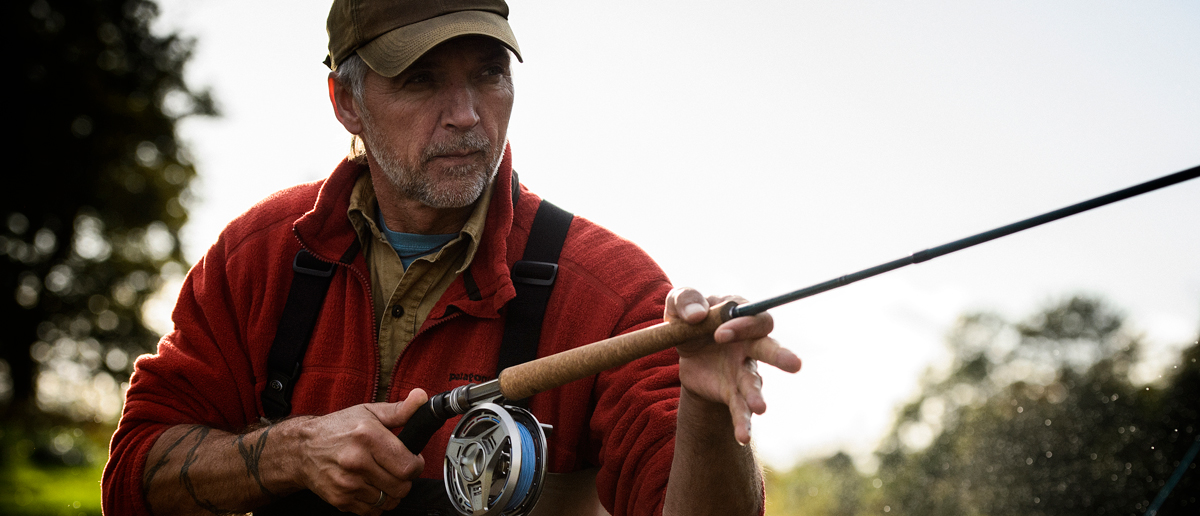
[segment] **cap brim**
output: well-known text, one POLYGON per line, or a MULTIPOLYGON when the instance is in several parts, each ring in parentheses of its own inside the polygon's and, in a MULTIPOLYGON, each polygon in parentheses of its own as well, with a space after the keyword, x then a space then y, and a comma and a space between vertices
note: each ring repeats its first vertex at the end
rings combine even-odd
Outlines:
POLYGON ((514 53, 518 60, 522 60, 516 40, 506 19, 496 14, 483 11, 459 11, 398 28, 386 33, 357 49, 357 53, 372 70, 385 77, 395 77, 427 52, 442 43, 456 37, 471 35, 481 35, 496 39, 514 53))

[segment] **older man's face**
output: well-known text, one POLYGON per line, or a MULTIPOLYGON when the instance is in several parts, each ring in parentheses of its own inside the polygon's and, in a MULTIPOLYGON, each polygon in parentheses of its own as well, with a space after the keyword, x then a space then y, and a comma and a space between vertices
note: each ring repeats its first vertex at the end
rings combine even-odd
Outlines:
POLYGON ((502 45, 489 38, 467 37, 452 40, 437 46, 396 77, 385 78, 368 69, 364 86, 362 135, 372 167, 381 169, 400 194, 436 208, 455 208, 470 205, 478 198, 495 172, 503 155, 513 96, 509 54, 502 45))

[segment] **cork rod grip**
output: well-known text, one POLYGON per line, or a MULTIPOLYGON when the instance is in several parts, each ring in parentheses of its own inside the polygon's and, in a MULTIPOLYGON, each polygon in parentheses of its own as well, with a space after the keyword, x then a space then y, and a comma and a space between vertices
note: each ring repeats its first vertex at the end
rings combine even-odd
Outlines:
POLYGON ((681 322, 663 323, 586 345, 508 368, 500 373, 500 391, 509 400, 518 400, 609 369, 698 338, 710 338, 718 326, 731 318, 736 303, 727 301, 711 308, 706 319, 701 323, 693 325, 681 322))

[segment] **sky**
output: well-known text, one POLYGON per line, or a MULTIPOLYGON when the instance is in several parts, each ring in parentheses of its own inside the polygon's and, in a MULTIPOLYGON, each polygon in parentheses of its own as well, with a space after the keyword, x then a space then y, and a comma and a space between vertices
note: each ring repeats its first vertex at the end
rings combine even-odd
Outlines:
MULTIPOLYGON (((634 241, 649 251, 677 285, 760 300, 1200 164, 1200 4, 1188 1, 944 1, 940 2, 828 1, 636 1, 580 2, 512 0, 510 20, 525 61, 513 67, 517 95, 508 135, 522 182, 539 194, 634 241)), ((775 469, 844 448, 863 464, 891 424, 897 407, 917 393, 922 372, 948 361, 942 338, 964 311, 993 311, 1015 320, 1073 294, 1099 294, 1121 308, 1148 345, 1141 379, 1152 380, 1200 330, 1200 179, 1077 216, 775 309, 776 337, 805 361, 799 375, 764 371, 768 412, 754 421, 754 441, 762 461, 775 469)), ((327 176, 349 149, 349 136, 332 116, 325 78, 327 0, 160 0, 159 31, 177 31, 198 41, 186 76, 191 86, 212 88, 223 117, 187 120, 179 127, 199 172, 182 241, 187 259, 196 261, 230 220, 275 190, 327 176)), ((175 295, 168 289, 151 307, 160 329, 175 295)))

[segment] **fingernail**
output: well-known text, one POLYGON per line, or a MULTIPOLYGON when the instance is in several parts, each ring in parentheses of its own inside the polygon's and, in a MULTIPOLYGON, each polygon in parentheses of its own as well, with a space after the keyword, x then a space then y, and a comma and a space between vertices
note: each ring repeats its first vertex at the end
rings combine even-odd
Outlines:
POLYGON ((682 315, 685 319, 689 319, 695 314, 704 312, 704 309, 700 305, 696 304, 689 304, 683 308, 683 312, 682 315))
POLYGON ((734 331, 726 329, 722 329, 715 332, 714 336, 714 340, 718 342, 723 343, 731 341, 734 337, 734 331))

